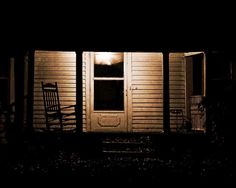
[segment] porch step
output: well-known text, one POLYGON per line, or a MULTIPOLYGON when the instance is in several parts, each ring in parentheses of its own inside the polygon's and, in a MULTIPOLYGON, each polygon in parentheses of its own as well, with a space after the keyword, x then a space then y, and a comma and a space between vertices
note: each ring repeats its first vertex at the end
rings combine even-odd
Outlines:
POLYGON ((117 136, 115 137, 107 137, 102 139, 102 152, 105 154, 127 154, 131 155, 135 154, 140 155, 145 155, 152 154, 154 153, 154 149, 153 144, 150 137, 148 136, 134 136, 136 137, 130 136, 123 137, 121 136, 117 136))

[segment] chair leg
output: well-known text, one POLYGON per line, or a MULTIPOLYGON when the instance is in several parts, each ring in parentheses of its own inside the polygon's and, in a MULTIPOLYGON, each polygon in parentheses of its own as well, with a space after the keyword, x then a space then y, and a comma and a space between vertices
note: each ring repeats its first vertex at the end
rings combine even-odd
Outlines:
POLYGON ((50 128, 47 116, 46 117, 46 127, 49 132, 50 130, 50 128))
POLYGON ((61 115, 59 121, 60 119, 60 127, 62 131, 63 129, 63 124, 62 117, 61 115))

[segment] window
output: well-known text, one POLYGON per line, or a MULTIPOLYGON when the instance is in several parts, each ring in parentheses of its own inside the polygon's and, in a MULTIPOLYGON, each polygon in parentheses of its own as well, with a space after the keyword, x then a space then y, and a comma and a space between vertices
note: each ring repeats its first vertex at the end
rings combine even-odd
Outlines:
POLYGON ((124 68, 123 53, 101 52, 97 52, 96 54, 95 52, 94 63, 94 110, 124 110, 124 68))

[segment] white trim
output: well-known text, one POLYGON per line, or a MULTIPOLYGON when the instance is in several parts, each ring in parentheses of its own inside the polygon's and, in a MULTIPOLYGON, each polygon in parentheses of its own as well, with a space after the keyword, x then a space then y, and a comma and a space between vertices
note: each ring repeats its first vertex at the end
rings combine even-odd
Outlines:
POLYGON ((131 54, 133 53, 128 52, 130 53, 126 53, 127 66, 127 73, 126 71, 127 77, 127 86, 126 90, 127 96, 127 117, 128 123, 127 121, 128 125, 127 123, 128 132, 131 132, 132 130, 132 88, 131 90, 132 86, 132 56, 131 54))
POLYGON ((200 52, 188 52, 184 53, 185 58, 186 56, 190 56, 200 54, 205 52, 202 51, 198 51, 200 52))
POLYGON ((203 53, 203 80, 204 78, 203 83, 203 95, 205 98, 206 94, 206 55, 207 54, 203 53))

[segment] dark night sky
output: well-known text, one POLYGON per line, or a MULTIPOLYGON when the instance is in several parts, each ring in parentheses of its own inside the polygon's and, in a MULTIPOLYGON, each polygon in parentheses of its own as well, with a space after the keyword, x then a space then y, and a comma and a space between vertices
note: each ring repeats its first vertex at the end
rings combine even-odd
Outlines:
POLYGON ((75 5, 72 3, 63 3, 56 2, 50 3, 46 3, 40 2, 32 4, 27 3, 9 4, 2 7, 6 12, 1 12, 1 48, 16 48, 20 47, 29 48, 47 48, 76 49, 81 48, 85 49, 123 50, 121 51, 131 50, 135 51, 144 50, 161 50, 165 49, 169 50, 202 49, 227 49, 235 45, 235 40, 234 17, 231 5, 215 3, 211 5, 201 2, 194 4, 179 3, 169 4, 161 3, 157 5, 150 3, 145 4, 136 2, 135 5, 129 5, 121 1, 107 4, 101 3, 80 3, 75 5))

